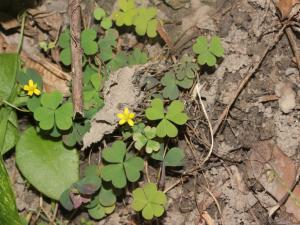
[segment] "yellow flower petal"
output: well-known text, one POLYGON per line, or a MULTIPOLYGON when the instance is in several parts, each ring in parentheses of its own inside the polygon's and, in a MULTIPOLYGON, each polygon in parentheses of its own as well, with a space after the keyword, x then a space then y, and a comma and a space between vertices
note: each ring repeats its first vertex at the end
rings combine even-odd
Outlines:
POLYGON ((34 89, 34 91, 33 91, 35 95, 40 95, 40 93, 41 93, 39 89, 34 89))
POLYGON ((124 114, 126 117, 129 113, 129 109, 126 107, 124 110, 124 114))
POLYGON ((28 83, 29 87, 32 87, 34 85, 33 80, 29 80, 28 83))
POLYGON ((133 120, 132 119, 128 119, 128 121, 127 121, 130 126, 133 126, 134 124, 133 120))
POLYGON ((28 93, 29 96, 32 96, 34 92, 33 90, 29 90, 28 93))
POLYGON ((24 85, 23 89, 26 91, 30 90, 29 89, 29 86, 28 85, 24 85))
POLYGON ((134 113, 130 113, 129 115, 129 119, 133 119, 135 116, 135 114, 134 113))
POLYGON ((117 116, 119 119, 124 119, 124 115, 120 113, 118 113, 117 116))
POLYGON ((122 125, 126 123, 126 120, 125 119, 122 119, 119 121, 119 125, 122 125))

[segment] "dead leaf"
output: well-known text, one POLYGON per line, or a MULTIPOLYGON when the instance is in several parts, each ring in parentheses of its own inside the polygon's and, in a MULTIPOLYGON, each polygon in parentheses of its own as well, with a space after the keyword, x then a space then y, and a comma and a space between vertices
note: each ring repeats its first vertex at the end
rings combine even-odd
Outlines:
MULTIPOLYGON (((295 181, 296 177, 296 167, 293 161, 286 155, 282 151, 273 141, 262 141, 255 144, 254 145, 249 153, 249 160, 247 163, 247 169, 249 174, 253 173, 254 176, 271 195, 278 201, 279 201, 289 192, 295 181)), ((300 184, 294 190, 289 198, 285 204, 286 212, 293 214, 296 219, 300 221, 300 205, 297 206, 300 201, 300 184)))
POLYGON ((277 4, 278 9, 280 10, 282 19, 284 19, 288 17, 292 9, 295 5, 300 3, 300 1, 298 0, 279 0, 279 2, 277 4))

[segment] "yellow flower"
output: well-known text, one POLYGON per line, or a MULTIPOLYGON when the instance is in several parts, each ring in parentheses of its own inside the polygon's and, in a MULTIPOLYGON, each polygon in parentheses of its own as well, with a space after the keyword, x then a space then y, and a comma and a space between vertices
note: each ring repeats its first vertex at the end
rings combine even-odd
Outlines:
POLYGON ((26 93, 30 96, 34 95, 32 94, 39 95, 40 95, 41 92, 40 91, 37 87, 37 83, 33 83, 33 80, 29 80, 28 83, 28 85, 24 85, 23 89, 28 92, 26 93))
POLYGON ((121 113, 117 114, 118 118, 120 119, 119 124, 120 125, 122 125, 126 123, 126 122, 131 126, 135 125, 134 124, 134 121, 132 120, 135 116, 135 114, 129 111, 130 110, 126 107, 123 112, 124 113, 121 113))

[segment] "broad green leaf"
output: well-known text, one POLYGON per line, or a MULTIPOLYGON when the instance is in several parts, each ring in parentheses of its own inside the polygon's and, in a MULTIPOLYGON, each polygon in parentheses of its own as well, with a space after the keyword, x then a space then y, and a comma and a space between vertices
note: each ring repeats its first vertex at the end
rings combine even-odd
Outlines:
POLYGON ((10 180, 3 161, 2 156, 0 156, 0 208, 0 224, 7 225, 22 225, 22 223, 18 214, 18 211, 16 206, 15 197, 12 189, 11 186, 10 180))
POLYGON ((0 140, 2 144, 2 146, 0 143, 0 157, 7 152, 14 147, 19 137, 17 118, 16 112, 14 111, 10 108, 4 108, 4 107, 0 109, 0 140))
POLYGON ((163 119, 164 117, 164 108, 163 103, 161 99, 156 98, 151 101, 151 105, 150 107, 146 109, 145 113, 147 118, 150 120, 156 120, 163 119))
POLYGON ((164 159, 165 166, 170 166, 174 167, 179 166, 183 166, 184 164, 184 159, 185 155, 183 150, 179 148, 175 147, 172 147, 167 153, 164 159))
POLYGON ((44 139, 31 127, 26 130, 21 136, 16 147, 16 162, 21 172, 24 176, 35 188, 48 197, 58 201, 62 193, 78 180, 79 176, 79 159, 78 154, 75 149, 66 149, 61 141, 55 141, 44 139))
POLYGON ((159 137, 163 137, 167 136, 172 138, 177 136, 178 132, 178 131, 175 125, 174 125, 169 121, 166 119, 164 119, 158 124, 157 129, 157 136, 159 137))
POLYGON ((1 104, 3 100, 8 100, 14 88, 15 84, 17 71, 18 69, 19 59, 18 54, 12 53, 3 53, 5 54, 0 54, 0 87, 1 85, 0 92, 0 104, 1 104))
POLYGON ((62 103, 63 97, 62 93, 61 93, 57 91, 55 91, 48 93, 44 93, 41 97, 40 101, 42 105, 48 108, 53 110, 57 109, 58 106, 62 103))

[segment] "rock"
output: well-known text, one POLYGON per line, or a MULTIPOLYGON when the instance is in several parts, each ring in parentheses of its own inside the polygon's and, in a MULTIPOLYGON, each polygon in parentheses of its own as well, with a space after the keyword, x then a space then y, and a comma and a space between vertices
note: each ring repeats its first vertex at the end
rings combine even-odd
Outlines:
POLYGON ((275 90, 275 94, 279 97, 280 97, 279 101, 279 106, 282 112, 286 113, 290 113, 296 106, 296 92, 293 90, 292 85, 290 82, 280 82, 276 85, 275 90))

